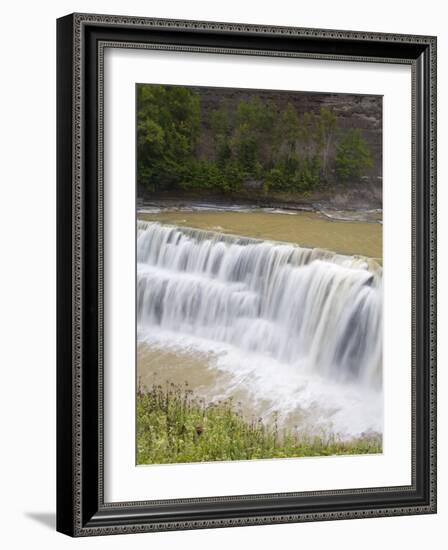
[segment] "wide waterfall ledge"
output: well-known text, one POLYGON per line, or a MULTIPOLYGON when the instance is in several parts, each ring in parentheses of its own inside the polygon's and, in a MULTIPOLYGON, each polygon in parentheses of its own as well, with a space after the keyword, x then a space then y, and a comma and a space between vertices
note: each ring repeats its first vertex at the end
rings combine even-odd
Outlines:
POLYGON ((277 364, 285 364, 302 372, 337 381, 380 387, 382 378, 382 268, 375 262, 360 256, 347 256, 321 249, 303 248, 294 244, 261 240, 222 233, 138 220, 137 226, 137 318, 139 333, 159 331, 172 335, 175 340, 184 342, 205 341, 220 354, 226 345, 241 354, 272 361, 272 369, 277 364))
POLYGON ((351 255, 338 253, 324 248, 314 247, 306 247, 293 243, 269 239, 263 239, 238 235, 228 232, 222 232, 200 229, 183 225, 175 225, 170 223, 137 219, 137 241, 141 234, 155 225, 163 227, 185 235, 198 242, 207 241, 241 245, 269 243, 273 245, 290 247, 301 251, 302 261, 307 264, 316 259, 321 259, 347 267, 358 269, 365 269, 382 278, 382 268, 378 258, 371 258, 361 254, 351 255))

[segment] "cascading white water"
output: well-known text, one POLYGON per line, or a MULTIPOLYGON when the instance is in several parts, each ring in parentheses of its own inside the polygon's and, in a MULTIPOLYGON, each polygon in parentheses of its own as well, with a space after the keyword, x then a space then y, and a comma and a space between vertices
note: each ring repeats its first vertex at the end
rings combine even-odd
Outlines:
POLYGON ((265 241, 151 222, 138 221, 137 256, 137 317, 140 330, 161 329, 177 335, 181 334, 235 347, 242 352, 253 353, 335 380, 356 382, 378 387, 381 383, 382 329, 382 269, 370 270, 366 259, 345 256, 317 249, 309 249, 290 244, 265 241))

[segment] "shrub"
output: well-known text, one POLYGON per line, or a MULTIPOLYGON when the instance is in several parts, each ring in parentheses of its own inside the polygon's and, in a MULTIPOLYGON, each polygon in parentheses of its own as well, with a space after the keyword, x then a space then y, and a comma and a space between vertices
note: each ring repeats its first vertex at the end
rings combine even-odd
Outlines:
POLYGON ((339 142, 336 148, 336 174, 341 181, 345 181, 359 179, 366 169, 372 167, 372 158, 368 146, 359 129, 349 129, 339 142))

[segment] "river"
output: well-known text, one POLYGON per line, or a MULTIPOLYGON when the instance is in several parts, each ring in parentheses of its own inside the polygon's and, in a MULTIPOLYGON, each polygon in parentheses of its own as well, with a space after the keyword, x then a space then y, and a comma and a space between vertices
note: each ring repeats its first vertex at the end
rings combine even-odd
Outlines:
POLYGON ((249 210, 226 211, 205 209, 147 210, 138 213, 137 266, 138 376, 143 385, 166 382, 185 383, 207 401, 231 398, 239 402, 247 417, 259 417, 268 423, 275 413, 285 426, 309 433, 335 433, 344 438, 371 432, 382 433, 382 267, 382 226, 378 223, 355 221, 334 221, 318 213, 249 210))

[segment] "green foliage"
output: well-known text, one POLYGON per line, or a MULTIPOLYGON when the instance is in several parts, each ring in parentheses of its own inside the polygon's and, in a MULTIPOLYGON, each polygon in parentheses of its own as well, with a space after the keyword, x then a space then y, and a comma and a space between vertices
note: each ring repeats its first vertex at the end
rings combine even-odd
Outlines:
POLYGON ((372 158, 366 142, 358 129, 350 129, 345 134, 340 141, 336 149, 336 173, 341 181, 356 180, 362 176, 364 171, 372 166, 372 158))
POLYGON ((348 454, 382 453, 381 436, 362 437, 351 441, 342 441, 333 435, 325 436, 315 436, 299 435, 278 428, 278 416, 275 414, 271 425, 267 426, 259 419, 246 420, 231 400, 208 404, 195 396, 188 386, 182 387, 172 384, 163 387, 155 384, 149 392, 139 391, 137 397, 137 464, 154 464, 266 458, 278 458, 348 454))
POLYGON ((297 142, 300 136, 301 124, 296 111, 292 105, 288 103, 286 110, 282 113, 280 121, 280 140, 284 142, 288 153, 293 154, 296 152, 297 142))
POLYGON ((192 160, 185 166, 179 183, 179 187, 184 190, 217 190, 226 193, 239 191, 242 183, 245 178, 245 174, 236 162, 229 161, 224 164, 202 160, 192 160))
POLYGON ((262 101, 257 95, 231 104, 224 99, 216 109, 201 113, 200 93, 182 86, 138 85, 137 90, 137 136, 138 184, 152 191, 177 188, 185 190, 230 193, 248 192, 246 182, 256 182, 254 189, 261 189, 266 196, 270 191, 276 192, 311 193, 336 176, 342 181, 358 178, 372 163, 370 151, 359 130, 337 131, 337 117, 331 109, 324 107, 318 112, 306 112, 300 115, 291 103, 280 109, 276 102, 262 101))
POLYGON ((297 155, 292 155, 283 159, 273 168, 267 173, 265 177, 270 189, 277 191, 282 191, 286 190, 299 192, 302 194, 310 191, 314 189, 319 185, 320 179, 320 162, 319 157, 315 156, 308 158, 299 159, 297 155))
POLYGON ((138 85, 137 90, 137 142, 138 176, 139 183, 159 189, 173 183, 178 183, 181 179, 185 166, 193 157, 200 127, 199 97, 186 87, 152 86, 138 85))
POLYGON ((211 126, 213 133, 215 142, 216 160, 219 167, 223 169, 225 165, 230 159, 232 154, 230 142, 231 132, 230 115, 228 105, 226 101, 223 101, 222 105, 216 110, 211 113, 211 126))
POLYGON ((274 112, 256 96, 252 99, 248 100, 241 100, 238 104, 236 111, 236 121, 232 141, 233 149, 239 165, 248 179, 261 175, 263 147, 270 146, 270 132, 274 118, 274 112))
POLYGON ((329 175, 329 170, 330 158, 337 127, 337 118, 333 111, 325 107, 320 109, 319 126, 319 138, 322 162, 321 164, 322 174, 322 178, 324 181, 328 181, 329 175))
POLYGON ((249 100, 241 100, 238 104, 236 112, 236 124, 238 128, 249 128, 253 132, 257 134, 263 134, 270 131, 273 123, 274 115, 272 110, 269 105, 262 102, 256 95, 255 97, 249 100))

